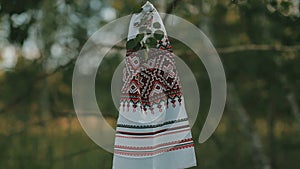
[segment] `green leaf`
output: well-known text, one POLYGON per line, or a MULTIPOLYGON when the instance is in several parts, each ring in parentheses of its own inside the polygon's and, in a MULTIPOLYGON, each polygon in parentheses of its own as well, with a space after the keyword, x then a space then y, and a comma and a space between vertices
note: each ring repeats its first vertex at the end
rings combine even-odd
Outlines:
POLYGON ((134 39, 130 39, 132 40, 127 41, 126 45, 126 49, 129 50, 134 48, 135 44, 135 43, 134 39))
POLYGON ((136 42, 139 42, 143 40, 144 36, 144 34, 138 34, 135 39, 136 42))
POLYGON ((146 46, 147 44, 148 48, 156 48, 157 42, 157 40, 152 37, 149 37, 146 41, 146 46))
POLYGON ((144 36, 144 34, 139 34, 133 39, 129 40, 126 44, 126 49, 129 50, 131 49, 138 50, 142 47, 141 42, 143 40, 144 36))
POLYGON ((141 47, 141 43, 137 43, 133 49, 135 51, 136 51, 140 50, 142 46, 141 47))
POLYGON ((148 29, 145 30, 145 31, 147 35, 148 35, 152 34, 152 30, 148 29))
POLYGON ((155 31, 154 36, 155 39, 160 40, 164 37, 164 32, 160 30, 156 30, 158 31, 155 31))
POLYGON ((160 29, 161 28, 161 24, 159 22, 155 22, 154 24, 153 22, 153 27, 157 29, 160 29))

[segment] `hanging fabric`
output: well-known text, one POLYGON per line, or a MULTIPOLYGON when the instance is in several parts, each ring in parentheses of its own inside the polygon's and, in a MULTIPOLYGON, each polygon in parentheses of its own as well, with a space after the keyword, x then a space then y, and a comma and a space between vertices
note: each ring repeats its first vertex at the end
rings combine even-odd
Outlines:
POLYGON ((132 16, 130 23, 126 48, 125 66, 123 72, 123 86, 121 90, 119 113, 116 132, 113 162, 113 169, 181 169, 196 166, 196 160, 193 141, 184 102, 184 98, 181 92, 180 82, 176 68, 172 47, 168 39, 166 31, 161 18, 157 11, 151 3, 147 2, 142 8, 141 12, 132 16))

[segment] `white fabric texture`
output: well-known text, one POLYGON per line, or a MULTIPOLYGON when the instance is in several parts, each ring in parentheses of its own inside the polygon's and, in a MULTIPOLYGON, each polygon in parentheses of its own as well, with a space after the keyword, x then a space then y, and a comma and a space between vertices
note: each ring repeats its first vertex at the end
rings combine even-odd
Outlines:
POLYGON ((125 60, 125 67, 123 71, 123 87, 121 92, 121 96, 115 141, 113 164, 113 169, 181 169, 196 166, 196 159, 192 137, 183 97, 181 90, 180 82, 176 68, 171 46, 169 41, 162 21, 157 11, 151 3, 147 2, 142 8, 142 12, 138 14, 133 14, 130 22, 127 43, 127 50, 125 60))

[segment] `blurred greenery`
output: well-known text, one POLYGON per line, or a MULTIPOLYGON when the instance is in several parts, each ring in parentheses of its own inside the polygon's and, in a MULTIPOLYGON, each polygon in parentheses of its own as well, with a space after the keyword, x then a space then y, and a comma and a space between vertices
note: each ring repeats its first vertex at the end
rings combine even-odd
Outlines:
MULTIPOLYGON (((228 82, 228 100, 223 118, 215 134, 206 142, 202 144, 196 143, 210 105, 210 83, 205 69, 201 62, 189 48, 175 39, 170 38, 176 55, 180 56, 189 66, 196 77, 201 95, 201 105, 198 118, 192 130, 195 141, 198 164, 195 168, 220 169, 299 169, 300 141, 300 67, 300 4, 299 0, 158 0, 152 1, 160 12, 169 12, 191 22, 202 30, 209 37, 219 53, 225 69, 228 82)), ((72 0, 0 0, 0 151, 0 168, 7 169, 74 168, 78 169, 111 168, 112 155, 99 147, 88 137, 80 126, 73 109, 71 86, 74 63, 83 45, 89 37, 102 26, 119 17, 127 15, 139 10, 144 1, 140 0, 72 0)), ((112 102, 110 85, 113 73, 124 56, 125 46, 122 42, 116 46, 122 49, 115 49, 106 56, 98 71, 96 82, 96 93, 99 105, 108 122, 115 128, 118 113, 112 102)))

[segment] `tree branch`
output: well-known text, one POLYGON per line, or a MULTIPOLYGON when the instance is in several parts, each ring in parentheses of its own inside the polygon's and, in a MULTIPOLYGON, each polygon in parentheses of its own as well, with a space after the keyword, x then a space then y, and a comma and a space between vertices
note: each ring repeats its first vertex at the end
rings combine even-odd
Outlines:
MULTIPOLYGON (((167 6, 166 10, 166 14, 169 14, 172 13, 172 12, 174 9, 178 4, 178 2, 181 0, 173 0, 173 2, 172 2, 167 6)), ((168 16, 169 15, 167 15, 163 18, 163 22, 165 22, 167 20, 168 16)))
POLYGON ((178 2, 181 0, 174 0, 174 1, 170 3, 166 9, 166 13, 168 14, 171 13, 178 4, 178 2))
POLYGON ((261 44, 263 45, 251 44, 247 44, 245 45, 233 46, 221 48, 217 48, 218 53, 222 53, 223 54, 239 52, 248 51, 273 51, 284 52, 288 52, 299 51, 300 49, 300 45, 287 46, 283 45, 269 45, 261 44))
MULTIPOLYGON (((287 52, 291 52, 300 51, 300 45, 284 46, 286 45, 272 45, 264 44, 260 45, 254 44, 244 44, 246 45, 233 46, 220 48, 216 48, 217 52, 220 54, 227 54, 239 52, 252 51, 268 51, 287 52)), ((64 65, 59 67, 50 73, 39 75, 37 81, 38 81, 48 77, 70 66, 75 63, 76 58, 74 58, 64 65)), ((22 97, 18 97, 10 104, 9 104, 1 110, 0 109, 0 114, 2 114, 12 108, 23 100, 24 96, 20 96, 22 97)), ((121 50, 126 48, 124 47, 126 46, 121 45, 123 46, 114 46, 113 49, 121 50)), ((178 2, 174 2, 180 0, 175 0, 173 3, 177 3, 178 2)))

